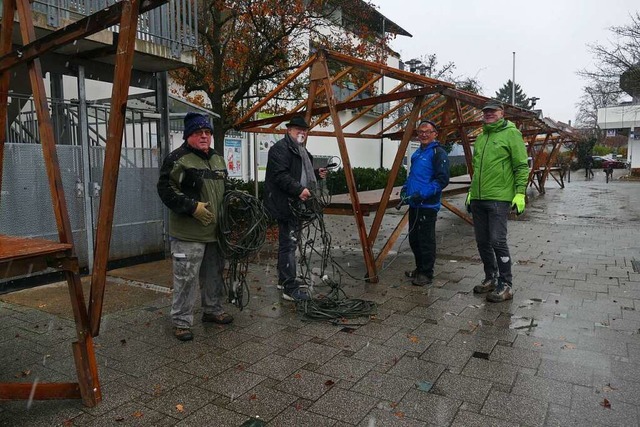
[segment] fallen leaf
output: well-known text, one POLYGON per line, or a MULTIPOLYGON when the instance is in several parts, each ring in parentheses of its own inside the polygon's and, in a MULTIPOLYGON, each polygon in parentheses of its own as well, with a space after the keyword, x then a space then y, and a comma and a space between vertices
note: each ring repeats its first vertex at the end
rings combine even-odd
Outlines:
POLYGON ((605 408, 610 409, 611 409, 611 404, 609 400, 605 398, 602 400, 604 401, 599 404, 605 408))
POLYGON ((144 414, 143 412, 138 410, 139 411, 135 411, 132 415, 132 416, 137 418, 141 418, 144 414))
POLYGON ((298 411, 303 409, 303 405, 300 403, 296 403, 294 406, 295 409, 298 410, 298 411))
POLYGON ((543 344, 539 342, 535 342, 532 344, 536 347, 542 347, 543 345, 543 344))
POLYGON ((414 343, 419 343, 420 341, 420 340, 417 336, 409 335, 408 337, 411 342, 414 343))
POLYGON ((295 379, 301 379, 302 377, 303 376, 299 373, 296 373, 294 376, 295 379))
POLYGON ((404 416, 404 412, 398 411, 393 414, 398 418, 403 418, 404 416))
POLYGON ((47 304, 42 304, 38 305, 38 308, 43 308, 47 306, 47 304))
POLYGON ((126 345, 127 342, 126 339, 121 339, 120 341, 121 345, 126 345))
POLYGON ((181 404, 177 404, 176 406, 176 410, 181 413, 185 412, 184 411, 184 406, 181 404))
POLYGON ((62 427, 68 427, 73 426, 73 421, 69 419, 68 419, 64 421, 62 425, 64 426, 62 427))
POLYGON ((604 392, 608 392, 613 391, 618 389, 614 387, 609 383, 607 385, 603 387, 602 391, 604 392))
POLYGON ((115 421, 118 422, 122 422, 124 421, 124 417, 120 416, 119 416, 115 418, 115 421))
POLYGON ((568 343, 564 345, 560 348, 563 349, 576 349, 576 345, 568 343))
POLYGON ((250 401, 251 400, 255 400, 257 399, 257 395, 255 394, 253 394, 249 396, 250 401))
POLYGON ((331 380, 327 380, 324 384, 325 386, 329 387, 334 385, 335 383, 331 380))
POLYGON ((398 405, 398 403, 396 402, 392 402, 388 405, 392 408, 396 408, 398 405))

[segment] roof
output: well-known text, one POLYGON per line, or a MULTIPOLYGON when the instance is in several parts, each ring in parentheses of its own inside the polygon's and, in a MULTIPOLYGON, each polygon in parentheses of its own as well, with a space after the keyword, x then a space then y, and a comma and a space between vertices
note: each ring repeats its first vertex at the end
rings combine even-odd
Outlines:
POLYGON ((413 37, 409 32, 388 18, 372 5, 362 0, 343 0, 339 2, 344 12, 352 14, 356 11, 363 9, 368 13, 364 14, 359 14, 358 17, 364 17, 366 14, 367 24, 371 29, 376 31, 410 37, 413 37))

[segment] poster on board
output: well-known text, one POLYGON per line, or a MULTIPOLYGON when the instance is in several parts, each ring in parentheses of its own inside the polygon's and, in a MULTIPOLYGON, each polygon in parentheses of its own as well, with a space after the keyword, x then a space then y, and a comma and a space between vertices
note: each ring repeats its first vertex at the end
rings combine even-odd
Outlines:
POLYGON ((242 171, 241 140, 237 139, 225 138, 224 149, 224 157, 229 176, 232 177, 242 177, 242 171))

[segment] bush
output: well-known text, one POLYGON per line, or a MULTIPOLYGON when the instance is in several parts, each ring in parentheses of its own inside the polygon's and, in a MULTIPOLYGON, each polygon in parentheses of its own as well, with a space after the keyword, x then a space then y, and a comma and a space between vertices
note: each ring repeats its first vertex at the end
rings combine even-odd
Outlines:
MULTIPOLYGON (((353 168, 353 173, 356 184, 357 191, 364 191, 385 188, 390 171, 389 169, 381 168, 376 169, 370 168, 353 168)), ((331 194, 339 194, 348 193, 348 189, 343 168, 341 168, 336 171, 330 173, 327 178, 327 188, 331 194)), ((405 168, 400 168, 393 186, 400 186, 404 184, 406 180, 407 173, 405 168)))

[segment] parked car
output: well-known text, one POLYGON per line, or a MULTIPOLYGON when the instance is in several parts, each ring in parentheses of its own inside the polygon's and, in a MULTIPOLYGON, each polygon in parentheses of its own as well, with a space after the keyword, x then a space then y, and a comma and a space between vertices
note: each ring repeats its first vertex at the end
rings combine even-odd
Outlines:
POLYGON ((602 161, 602 169, 606 169, 610 167, 614 169, 622 169, 627 168, 627 162, 622 160, 614 159, 607 159, 602 161))

